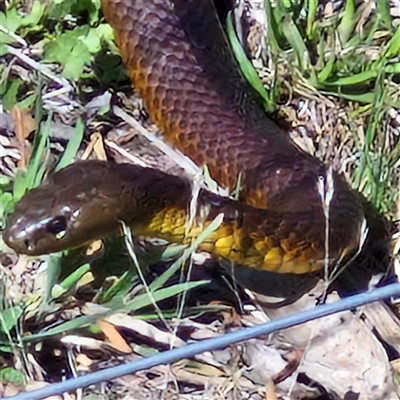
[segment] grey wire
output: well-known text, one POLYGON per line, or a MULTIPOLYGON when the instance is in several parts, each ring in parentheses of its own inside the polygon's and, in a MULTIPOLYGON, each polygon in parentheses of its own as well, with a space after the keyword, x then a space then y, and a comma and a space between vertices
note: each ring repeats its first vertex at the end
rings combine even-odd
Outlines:
POLYGON ((184 358, 189 358, 207 351, 224 348, 234 343, 247 340, 307 322, 312 320, 357 307, 361 305, 391 297, 400 297, 400 283, 396 283, 368 292, 352 296, 334 303, 321 305, 314 308, 281 318, 267 323, 225 334, 219 337, 208 339, 180 348, 169 350, 147 358, 87 374, 70 380, 52 384, 43 388, 28 392, 22 393, 16 396, 8 398, 8 400, 40 400, 50 396, 58 395, 67 392, 117 378, 124 375, 130 374, 159 365, 172 363, 184 358))

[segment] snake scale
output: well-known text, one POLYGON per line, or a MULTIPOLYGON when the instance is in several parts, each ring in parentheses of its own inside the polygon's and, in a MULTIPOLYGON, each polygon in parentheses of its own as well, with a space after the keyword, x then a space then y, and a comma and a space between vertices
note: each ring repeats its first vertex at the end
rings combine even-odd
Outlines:
POLYGON ((366 289, 370 276, 387 271, 389 235, 386 220, 373 209, 360 193, 352 189, 341 175, 333 172, 317 159, 298 148, 290 139, 265 113, 251 87, 241 74, 230 48, 214 4, 211 0, 102 0, 102 8, 106 19, 114 29, 118 46, 134 87, 143 99, 151 120, 155 122, 167 140, 200 166, 207 165, 212 178, 221 186, 233 191, 241 177, 241 190, 237 202, 201 189, 197 202, 198 213, 191 227, 186 226, 193 188, 190 180, 166 174, 157 170, 133 165, 90 160, 77 162, 54 174, 41 186, 28 192, 16 206, 14 213, 9 218, 4 236, 5 243, 20 253, 35 255, 59 251, 84 244, 118 230, 122 219, 135 234, 163 238, 171 242, 188 243, 220 213, 224 213, 222 224, 200 245, 200 249, 232 264, 239 283, 261 294, 289 296, 307 288, 323 270, 326 261, 333 267, 350 261, 341 284, 355 290, 366 289), (360 250, 361 234, 366 227, 369 232, 360 250), (333 195, 328 204, 323 202, 328 192, 333 195))

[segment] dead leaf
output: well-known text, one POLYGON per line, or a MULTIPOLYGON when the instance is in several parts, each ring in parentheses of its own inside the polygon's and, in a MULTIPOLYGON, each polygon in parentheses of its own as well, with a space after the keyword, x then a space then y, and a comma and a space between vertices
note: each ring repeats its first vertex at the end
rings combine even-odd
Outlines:
POLYGON ((97 324, 105 335, 109 342, 114 348, 123 353, 128 354, 132 353, 132 347, 128 344, 115 327, 114 325, 104 320, 97 320, 97 324))
POLYGON ((15 120, 15 132, 19 147, 21 155, 21 159, 19 161, 19 169, 25 169, 27 165, 28 156, 28 152, 25 141, 31 132, 37 130, 37 123, 32 117, 28 110, 21 110, 16 104, 10 111, 10 113, 15 120))

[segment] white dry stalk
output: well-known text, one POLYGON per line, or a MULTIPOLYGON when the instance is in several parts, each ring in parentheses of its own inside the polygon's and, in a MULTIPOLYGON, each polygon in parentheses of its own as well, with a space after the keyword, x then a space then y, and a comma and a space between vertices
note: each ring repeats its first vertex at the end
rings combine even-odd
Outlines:
MULTIPOLYGON (((192 194, 189 206, 189 215, 185 224, 185 236, 189 235, 192 228, 194 227, 196 218, 199 227, 202 232, 203 229, 203 224, 209 212, 209 206, 205 206, 199 207, 199 203, 198 201, 200 192, 205 183, 214 192, 218 192, 218 184, 211 178, 207 167, 205 166, 203 170, 199 170, 195 175, 192 186, 192 194)), ((178 313, 178 319, 182 318, 186 295, 186 291, 185 291, 180 301, 178 313)), ((187 277, 190 277, 194 262, 193 256, 196 252, 192 252, 188 261, 189 265, 187 277)), ((175 330, 179 329, 177 324, 175 330)))
POLYGON ((71 334, 67 334, 67 335, 60 338, 60 342, 64 344, 67 347, 73 347, 80 351, 83 349, 94 350, 99 350, 103 348, 114 348, 110 344, 101 340, 83 336, 71 334))
MULTIPOLYGON (((182 294, 178 305, 177 316, 176 320, 178 323, 174 324, 172 331, 172 338, 177 338, 178 336, 178 329, 180 325, 179 323, 183 318, 183 314, 186 298, 187 290, 185 290, 182 294)), ((194 264, 192 256, 190 256, 189 261, 188 259, 189 265, 186 282, 187 284, 189 280, 192 272, 193 264, 194 264)), ((176 346, 175 345, 175 340, 171 340, 169 344, 171 349, 176 346)), ((182 279, 179 280, 182 281, 182 279)))
POLYGON ((359 245, 357 250, 353 256, 344 264, 342 263, 347 254, 346 249, 340 256, 330 272, 329 241, 329 237, 330 225, 329 221, 330 205, 334 193, 333 168, 329 166, 325 177, 321 175, 318 180, 317 186, 322 202, 325 219, 325 236, 324 245, 325 249, 324 266, 324 278, 326 285, 326 289, 359 254, 364 244, 368 234, 369 229, 365 217, 363 220, 360 227, 359 240, 359 245))
MULTIPOLYGON (((194 225, 194 222, 198 214, 201 215, 203 210, 198 210, 198 200, 201 188, 201 186, 199 183, 200 178, 199 174, 196 174, 192 186, 192 193, 189 205, 189 215, 187 220, 185 224, 185 236, 187 236, 194 225)), ((202 214, 199 220, 199 226, 202 227, 203 221, 202 214)))
POLYGON ((220 186, 218 184, 211 176, 208 168, 207 165, 204 165, 201 170, 201 175, 199 172, 199 183, 203 185, 207 190, 212 192, 221 196, 228 197, 230 192, 226 189, 224 189, 220 186))
MULTIPOLYGON (((50 92, 43 94, 42 98, 45 102, 43 106, 46 109, 50 110, 54 108, 58 108, 58 112, 62 112, 58 101, 51 103, 52 98, 57 98, 63 101, 63 103, 68 109, 64 112, 68 112, 72 109, 79 109, 82 113, 84 109, 78 102, 69 99, 68 93, 75 93, 73 86, 69 83, 67 79, 54 73, 45 65, 32 59, 27 53, 29 52, 28 46, 25 42, 24 49, 17 49, 11 46, 6 46, 7 52, 15 57, 10 63, 10 65, 5 70, 3 74, 3 79, 6 72, 11 69, 17 58, 32 69, 38 72, 47 78, 62 86, 61 87, 50 92)), ((0 25, 0 31, 4 31, 5 28, 0 25)), ((15 73, 19 74, 18 69, 15 73)))
POLYGON ((124 149, 112 141, 107 139, 106 138, 105 143, 109 148, 110 148, 114 150, 132 163, 143 167, 149 167, 141 158, 137 157, 124 149))
POLYGON ((129 255, 133 261, 137 270, 140 279, 145 289, 147 294, 151 300, 160 319, 169 330, 170 326, 167 321, 164 317, 161 310, 158 305, 154 298, 153 294, 148 285, 145 279, 142 271, 139 264, 134 248, 132 236, 132 233, 128 226, 122 221, 120 221, 122 228, 125 242, 129 255))
POLYGON ((57 83, 65 87, 69 88, 69 91, 73 91, 73 88, 65 78, 61 78, 55 74, 48 68, 24 54, 23 50, 16 49, 11 46, 6 46, 7 52, 12 55, 18 58, 23 62, 43 75, 57 83))
MULTIPOLYGON (((42 96, 42 100, 51 100, 52 98, 59 97, 64 98, 65 101, 66 99, 66 103, 72 103, 70 98, 64 96, 69 94, 72 88, 68 86, 64 86, 60 88, 44 94, 42 96)), ((80 106, 77 102, 73 105, 78 105, 80 108, 80 106)))
MULTIPOLYGON (((200 193, 201 187, 198 181, 199 177, 199 173, 197 173, 193 182, 192 187, 192 194, 189 205, 189 215, 185 223, 185 236, 188 236, 192 227, 193 227, 198 211, 198 198, 200 193)), ((185 290, 183 293, 179 302, 179 308, 177 314, 177 321, 182 319, 186 296, 187 291, 185 290)), ((186 283, 190 278, 193 266, 193 251, 187 261, 189 265, 186 283)), ((177 331, 180 324, 176 324, 173 329, 173 336, 177 336, 177 331)), ((199 220, 199 226, 202 227, 202 219, 199 220)), ((173 342, 170 343, 171 349, 174 344, 173 342)), ((173 372, 169 370, 170 374, 173 372)))
POLYGON ((155 133, 150 132, 146 129, 134 118, 121 109, 120 107, 114 106, 112 110, 114 114, 122 119, 139 133, 143 136, 153 144, 161 151, 172 159, 190 176, 195 176, 199 169, 199 168, 191 159, 172 147, 157 137, 155 133))
POLYGON ((328 281, 329 271, 329 237, 330 225, 329 221, 330 205, 334 193, 333 172, 332 168, 333 167, 329 166, 326 173, 325 178, 322 174, 318 177, 317 186, 320 197, 322 202, 325 219, 325 234, 324 247, 325 251, 324 264, 324 273, 325 281, 328 281))
POLYGON ((347 254, 346 250, 343 252, 340 258, 332 269, 329 276, 328 285, 334 281, 361 252, 369 231, 366 218, 364 218, 360 227, 360 236, 358 248, 352 257, 344 264, 341 263, 347 254))
MULTIPOLYGON (((2 83, 7 81, 5 80, 7 80, 11 70, 16 62, 17 58, 13 58, 5 67, 1 75, 0 80, 2 83)), ((5 112, 4 111, 2 103, 0 103, 1 107, 1 113, 5 112)))
MULTIPOLYGON (((67 362, 69 366, 72 373, 73 378, 77 378, 79 375, 77 367, 76 357, 74 353, 72 351, 70 347, 67 350, 67 362)), ((79 400, 83 399, 83 388, 78 388, 76 394, 76 396, 77 400, 79 400)), ((79 346, 76 346, 78 350, 79 351, 80 351, 79 346)))
POLYGON ((0 32, 2 32, 8 35, 14 39, 14 40, 20 44, 25 48, 28 46, 27 42, 20 36, 11 31, 4 26, 2 25, 0 25, 0 32))

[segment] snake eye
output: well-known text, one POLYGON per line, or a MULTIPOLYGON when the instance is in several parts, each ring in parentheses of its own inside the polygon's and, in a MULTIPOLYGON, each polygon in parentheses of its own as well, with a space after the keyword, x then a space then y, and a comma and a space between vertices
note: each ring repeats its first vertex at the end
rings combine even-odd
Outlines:
POLYGON ((65 236, 67 227, 67 222, 65 217, 63 216, 58 216, 53 219, 47 224, 47 231, 55 235, 56 239, 61 239, 65 236))

